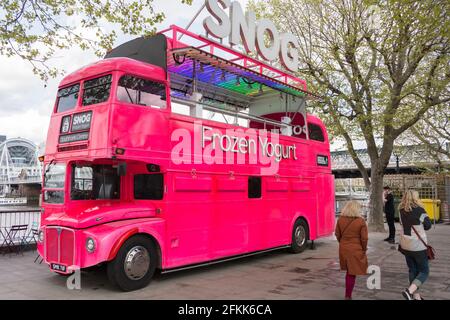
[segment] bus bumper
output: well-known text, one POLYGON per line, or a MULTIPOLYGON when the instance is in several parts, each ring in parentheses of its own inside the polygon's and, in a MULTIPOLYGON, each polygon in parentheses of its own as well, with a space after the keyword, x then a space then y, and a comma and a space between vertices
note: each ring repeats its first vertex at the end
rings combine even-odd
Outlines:
MULTIPOLYGON (((49 266, 52 271, 63 274, 68 274, 72 273, 76 270, 94 266, 114 259, 116 253, 125 240, 134 234, 140 232, 148 233, 148 229, 143 231, 136 227, 136 221, 132 224, 126 221, 122 223, 118 222, 96 226, 88 229, 76 229, 59 226, 43 226, 41 231, 45 234, 43 241, 38 243, 38 252, 44 260, 49 266)), ((147 219, 147 225, 150 223, 147 219)))

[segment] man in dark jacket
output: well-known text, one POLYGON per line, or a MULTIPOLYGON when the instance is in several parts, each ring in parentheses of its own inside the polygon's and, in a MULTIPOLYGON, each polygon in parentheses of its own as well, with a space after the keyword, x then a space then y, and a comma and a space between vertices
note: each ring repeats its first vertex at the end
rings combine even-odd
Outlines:
POLYGON ((391 192, 390 186, 386 186, 385 185, 383 194, 384 198, 384 210, 386 218, 387 223, 389 228, 389 236, 383 241, 387 241, 392 244, 395 243, 395 217, 394 198, 391 192))

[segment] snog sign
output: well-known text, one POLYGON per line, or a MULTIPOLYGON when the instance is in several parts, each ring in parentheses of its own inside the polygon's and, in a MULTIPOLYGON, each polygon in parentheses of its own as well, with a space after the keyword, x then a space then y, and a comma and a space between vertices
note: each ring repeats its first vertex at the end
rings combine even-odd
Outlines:
POLYGON ((295 36, 290 33, 284 33, 280 34, 273 22, 267 19, 256 20, 256 16, 254 12, 247 12, 245 15, 239 1, 221 0, 206 0, 206 6, 211 16, 207 17, 203 22, 204 27, 208 33, 219 39, 223 39, 228 37, 231 45, 237 45, 242 41, 247 53, 256 52, 264 59, 268 61, 274 61, 279 57, 284 67, 289 70, 295 72, 298 70, 298 42, 295 36), (271 43, 267 46, 267 36, 271 43), (227 8, 229 12, 226 12, 227 8))

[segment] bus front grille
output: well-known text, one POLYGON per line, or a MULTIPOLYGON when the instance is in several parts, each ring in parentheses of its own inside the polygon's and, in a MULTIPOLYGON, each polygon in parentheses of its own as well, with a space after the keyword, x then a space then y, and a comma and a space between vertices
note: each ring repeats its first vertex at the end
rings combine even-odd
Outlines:
POLYGON ((46 242, 45 251, 46 261, 49 262, 64 264, 64 265, 69 266, 73 265, 75 260, 75 235, 73 230, 67 228, 59 227, 47 227, 46 230, 45 244, 46 242))

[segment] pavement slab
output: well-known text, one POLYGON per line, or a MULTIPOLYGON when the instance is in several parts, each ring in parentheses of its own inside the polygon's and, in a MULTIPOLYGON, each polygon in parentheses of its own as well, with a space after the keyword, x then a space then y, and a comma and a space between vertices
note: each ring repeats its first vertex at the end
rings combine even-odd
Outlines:
MULTIPOLYGON (((156 274, 149 286, 140 290, 124 293, 109 284, 104 267, 81 272, 81 290, 69 290, 66 285, 66 277, 60 276, 51 272, 46 264, 33 263, 37 253, 28 251, 18 255, 14 254, 0 255, 0 299, 146 299, 155 300, 178 299, 186 300, 207 299, 237 300, 241 299, 324 300, 333 299, 342 300, 344 295, 345 273, 339 270, 338 255, 338 243, 333 235, 316 241, 316 250, 307 250, 300 254, 292 254, 281 250, 208 266, 166 274, 156 274)), ((382 240, 387 236, 383 233, 370 233, 368 252, 369 264, 381 267, 381 289, 369 289, 367 285, 368 276, 357 277, 354 293, 354 300, 403 300, 401 292, 408 284, 408 272, 404 257, 396 249, 396 245, 390 245, 382 240)), ((437 260, 430 262, 430 277, 421 289, 422 295, 429 300, 450 300, 450 224, 437 224, 428 233, 430 244, 437 250, 437 260)))

